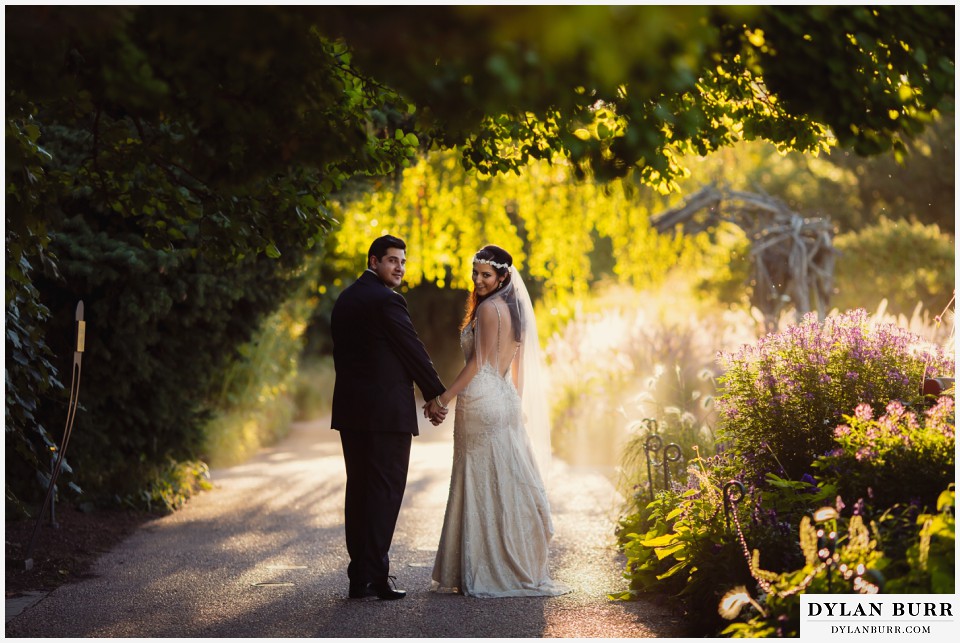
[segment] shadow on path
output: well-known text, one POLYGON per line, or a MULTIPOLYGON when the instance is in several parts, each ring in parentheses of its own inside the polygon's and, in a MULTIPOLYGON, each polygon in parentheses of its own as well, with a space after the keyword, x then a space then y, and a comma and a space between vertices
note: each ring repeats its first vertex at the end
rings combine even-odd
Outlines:
POLYGON ((346 600, 346 560, 342 522, 344 471, 338 435, 324 422, 296 424, 286 439, 242 465, 211 472, 215 489, 194 498, 179 512, 148 524, 95 564, 93 578, 62 587, 6 623, 7 637, 659 637, 682 636, 679 619, 649 603, 613 603, 604 594, 623 587, 622 568, 612 543, 616 496, 608 481, 598 473, 558 465, 550 485, 557 534, 552 551, 553 575, 575 589, 570 595, 553 598, 478 599, 430 593, 430 578, 449 484, 452 422, 436 427, 425 424, 412 449, 409 481, 391 553, 392 571, 409 594, 403 601, 365 603, 346 600))

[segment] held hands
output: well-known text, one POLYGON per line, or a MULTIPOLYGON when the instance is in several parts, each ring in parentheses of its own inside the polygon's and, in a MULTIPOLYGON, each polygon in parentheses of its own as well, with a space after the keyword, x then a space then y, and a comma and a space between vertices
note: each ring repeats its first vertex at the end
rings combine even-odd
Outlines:
POLYGON ((434 426, 437 426, 443 422, 448 412, 448 408, 441 405, 438 397, 424 404, 423 407, 424 417, 428 418, 434 426))

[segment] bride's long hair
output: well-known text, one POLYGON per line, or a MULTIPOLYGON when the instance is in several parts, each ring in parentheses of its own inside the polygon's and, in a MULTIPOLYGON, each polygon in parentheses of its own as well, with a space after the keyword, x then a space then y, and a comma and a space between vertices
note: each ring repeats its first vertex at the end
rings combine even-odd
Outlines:
POLYGON ((486 245, 474 255, 474 259, 482 259, 506 265, 506 267, 491 266, 495 271, 498 277, 504 277, 502 284, 498 289, 482 297, 478 296, 476 289, 472 290, 467 300, 465 314, 460 327, 461 331, 474 321, 478 306, 486 299, 496 296, 502 296, 507 304, 510 311, 515 340, 520 343, 522 334, 521 322, 516 301, 516 294, 513 288, 509 287, 511 283, 511 275, 510 268, 513 264, 513 258, 507 251, 495 245, 486 245))

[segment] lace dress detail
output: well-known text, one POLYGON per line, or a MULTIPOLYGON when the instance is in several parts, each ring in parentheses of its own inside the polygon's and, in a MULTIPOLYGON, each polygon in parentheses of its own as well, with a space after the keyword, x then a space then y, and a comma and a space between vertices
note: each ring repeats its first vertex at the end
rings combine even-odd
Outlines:
MULTIPOLYGON (((565 586, 550 579, 548 567, 548 544, 554 532, 547 497, 523 423, 520 398, 507 369, 505 374, 488 362, 483 362, 474 377, 457 398, 454 428, 454 455, 450 489, 438 551, 432 575, 433 591, 463 594, 478 597, 555 596, 571 591, 565 586)), ((461 335, 461 345, 466 359, 475 359, 475 324, 466 327, 461 335)))

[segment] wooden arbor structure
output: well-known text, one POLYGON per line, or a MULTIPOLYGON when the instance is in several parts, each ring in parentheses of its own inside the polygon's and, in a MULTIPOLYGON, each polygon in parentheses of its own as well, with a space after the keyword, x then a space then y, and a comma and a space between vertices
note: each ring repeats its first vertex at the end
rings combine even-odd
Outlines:
POLYGON ((833 275, 836 253, 833 243, 833 227, 829 217, 805 218, 777 199, 764 195, 718 188, 715 184, 709 184, 691 197, 684 204, 653 217, 651 224, 659 233, 666 233, 681 225, 686 232, 697 233, 726 220, 746 232, 751 244, 751 302, 763 315, 765 333, 776 332, 781 313, 791 303, 799 320, 806 313, 816 310, 821 320, 826 315, 833 289, 833 275))

